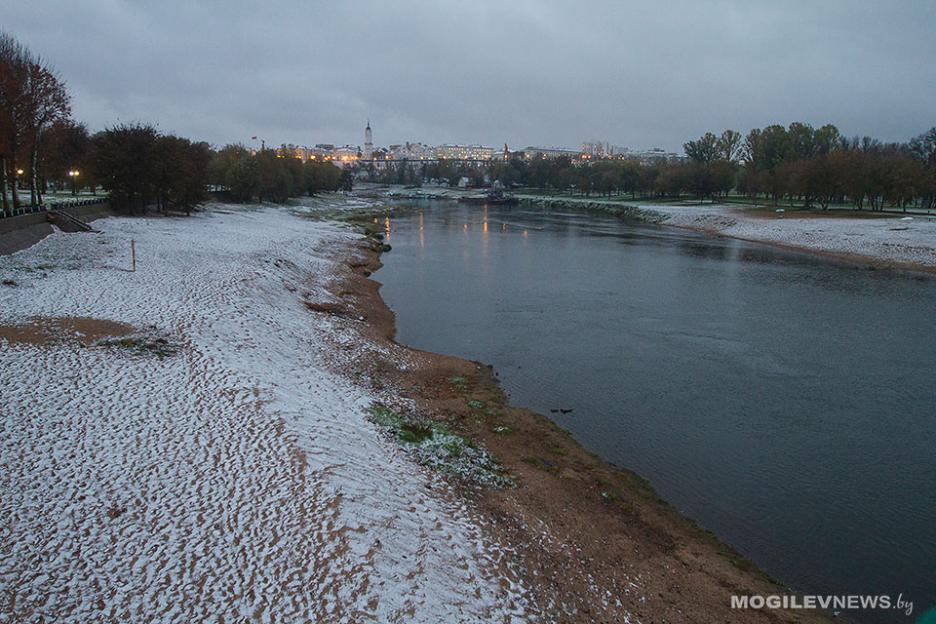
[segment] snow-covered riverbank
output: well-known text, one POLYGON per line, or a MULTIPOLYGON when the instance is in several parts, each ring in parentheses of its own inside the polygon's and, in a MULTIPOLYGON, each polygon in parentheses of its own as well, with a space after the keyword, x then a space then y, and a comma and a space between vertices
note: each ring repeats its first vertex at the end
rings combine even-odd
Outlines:
POLYGON ((814 252, 858 259, 865 259, 908 268, 936 270, 936 219, 925 216, 910 217, 899 214, 872 214, 868 212, 832 211, 825 213, 787 211, 781 215, 768 209, 751 210, 732 205, 646 203, 583 197, 549 197, 534 195, 521 195, 522 201, 536 206, 600 211, 617 216, 684 228, 711 234, 767 243, 814 252))
POLYGON ((664 224, 738 238, 799 248, 811 251, 860 257, 903 265, 936 268, 936 221, 925 217, 904 217, 900 215, 879 216, 864 218, 856 213, 800 216, 795 212, 789 212, 780 217, 754 213, 726 205, 674 206, 649 204, 639 207, 667 214, 664 224))
POLYGON ((217 206, 195 218, 110 218, 94 222, 102 234, 53 234, 32 248, 0 259, 0 325, 16 330, 46 319, 84 317, 132 324, 144 339, 106 346, 82 346, 82 336, 60 335, 51 339, 0 342, 0 623, 38 619, 60 622, 123 621, 145 622, 242 621, 521 621, 532 609, 522 583, 504 571, 504 550, 486 536, 467 507, 442 482, 414 465, 366 419, 366 408, 379 397, 326 367, 326 351, 343 337, 326 315, 313 315, 303 302, 325 297, 338 265, 359 235, 338 225, 302 219, 284 210, 217 206), (138 271, 130 273, 130 239, 136 240, 138 271), (145 346, 165 339, 168 353, 145 346))
MULTIPOLYGON (((832 211, 825 213, 787 211, 781 216, 769 209, 751 210, 728 204, 675 204, 634 202, 596 197, 519 194, 518 198, 526 204, 546 208, 592 210, 619 216, 757 242, 763 242, 815 252, 873 260, 909 268, 936 269, 936 218, 925 216, 907 216, 899 214, 872 214, 868 212, 832 211)), ((430 188, 413 191, 427 197, 446 199, 455 199, 465 194, 463 190, 430 188)), ((387 193, 391 197, 407 192, 394 189, 387 193)))
POLYGON ((867 213, 829 212, 828 216, 809 213, 785 212, 782 217, 769 211, 744 209, 732 205, 706 204, 697 205, 627 202, 597 198, 571 197, 542 197, 534 195, 523 195, 524 201, 540 206, 576 208, 591 210, 719 235, 857 259, 862 258, 909 268, 936 269, 936 220, 925 216, 907 217, 898 214, 874 215, 867 213))

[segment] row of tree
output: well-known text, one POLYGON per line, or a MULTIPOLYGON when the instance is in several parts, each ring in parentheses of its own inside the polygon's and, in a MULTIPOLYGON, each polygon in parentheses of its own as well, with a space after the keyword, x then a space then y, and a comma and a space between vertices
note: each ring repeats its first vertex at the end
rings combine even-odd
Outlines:
POLYGON ((870 137, 848 139, 842 136, 834 125, 826 125, 816 129, 805 123, 793 123, 786 127, 775 125, 751 130, 745 138, 730 129, 716 137, 712 132, 685 144, 685 152, 694 165, 714 177, 713 192, 723 191, 720 177, 733 168, 732 187, 746 196, 771 198, 775 203, 785 199, 806 205, 826 208, 831 204, 850 204, 859 209, 867 206, 874 210, 882 210, 887 206, 903 208, 913 205, 928 209, 936 203, 936 127, 904 143, 883 143, 870 137))
MULTIPOLYGON (((634 197, 691 197, 716 199, 734 192, 756 199, 787 200, 809 206, 852 203, 857 209, 918 206, 931 209, 936 203, 936 127, 906 143, 883 143, 871 138, 845 139, 832 124, 816 129, 804 122, 753 129, 745 137, 733 130, 703 136, 684 145, 686 160, 642 162, 621 157, 586 160, 564 158, 495 160, 485 166, 447 161, 427 163, 398 163, 356 172, 377 181, 410 184, 440 179, 454 186, 464 179, 476 187, 497 180, 508 188, 521 186, 592 195, 629 194, 634 197)), ((18 210, 22 185, 28 187, 31 204, 40 204, 47 187, 101 187, 109 191, 114 207, 137 211, 153 205, 164 211, 173 208, 189 210, 203 200, 209 184, 238 201, 284 201, 291 196, 322 191, 351 190, 352 172, 322 161, 301 161, 287 156, 288 149, 252 151, 236 144, 214 151, 207 144, 160 132, 146 124, 121 124, 90 136, 86 127, 70 120, 70 98, 62 80, 51 67, 10 36, 0 32, 0 184, 4 212, 18 210)))
POLYGON ((63 82, 51 67, 8 34, 0 32, 0 185, 4 210, 19 207, 18 187, 20 178, 27 174, 31 203, 41 202, 41 192, 38 175, 41 144, 45 131, 55 123, 68 119, 70 112, 70 99, 63 82))
POLYGON ((808 207, 816 206, 825 209, 831 204, 850 204, 858 209, 869 207, 873 210, 914 207, 929 209, 936 207, 936 127, 906 143, 883 143, 869 137, 848 139, 842 136, 834 125, 827 125, 817 129, 805 123, 794 123, 786 127, 775 125, 751 130, 746 136, 729 129, 718 135, 709 133, 684 145, 686 161, 644 163, 626 159, 597 161, 581 164, 562 160, 528 163, 513 162, 492 164, 492 174, 505 183, 566 190, 588 194, 629 193, 636 196, 717 198, 726 196, 733 191, 756 200, 789 201, 808 207))
POLYGON ((51 67, 8 34, 0 33, 0 183, 3 212, 9 214, 19 211, 22 202, 20 192, 24 186, 28 188, 30 205, 40 205, 49 187, 62 189, 68 183, 75 193, 79 187, 95 188, 99 185, 109 192, 112 204, 116 209, 144 210, 152 204, 163 211, 173 207, 188 211, 204 199, 210 150, 206 143, 194 143, 184 138, 160 134, 152 125, 138 124, 118 125, 91 136, 85 126, 71 121, 70 96, 63 81, 51 67))
POLYGON ((87 158, 89 177, 109 191, 112 208, 134 212, 144 212, 152 206, 161 211, 182 210, 188 213, 206 198, 206 185, 211 157, 211 150, 207 143, 197 142, 170 134, 160 134, 154 126, 145 124, 122 124, 95 134, 90 141, 90 148, 87 158))
POLYGON ((210 183, 228 194, 231 199, 242 202, 257 200, 283 203, 290 197, 305 194, 311 195, 324 191, 352 190, 352 171, 340 169, 329 162, 314 160, 303 161, 292 157, 283 157, 288 151, 284 147, 278 152, 267 148, 254 153, 240 145, 228 145, 213 154, 208 177, 210 183))
POLYGON ((370 163, 360 174, 378 182, 417 185, 428 180, 454 185, 465 178, 472 187, 499 181, 507 188, 524 187, 586 195, 629 195, 635 198, 676 198, 690 196, 700 199, 720 199, 734 192, 757 201, 789 202, 826 208, 831 204, 850 204, 857 208, 911 207, 933 208, 936 197, 936 127, 906 143, 885 144, 871 138, 847 139, 831 124, 816 129, 805 123, 793 123, 787 127, 776 125, 751 130, 746 136, 729 129, 718 135, 709 133, 684 145, 686 158, 675 161, 658 160, 645 163, 624 157, 585 160, 565 158, 527 160, 521 157, 492 161, 485 166, 449 161, 426 163, 400 161, 375 170, 370 163))
POLYGON ((206 199, 208 185, 238 201, 284 201, 293 195, 351 188, 351 174, 329 163, 282 158, 272 149, 254 153, 237 144, 215 151, 207 144, 160 132, 152 125, 140 123, 119 124, 91 135, 84 125, 71 120, 70 99, 64 82, 52 68, 9 35, 0 32, 0 188, 2 192, 2 208, 5 214, 17 213, 22 205, 21 190, 28 187, 30 205, 42 204, 45 191, 70 188, 74 194, 81 188, 106 190, 115 209, 141 213, 152 207, 162 211, 183 210, 187 212, 206 199))

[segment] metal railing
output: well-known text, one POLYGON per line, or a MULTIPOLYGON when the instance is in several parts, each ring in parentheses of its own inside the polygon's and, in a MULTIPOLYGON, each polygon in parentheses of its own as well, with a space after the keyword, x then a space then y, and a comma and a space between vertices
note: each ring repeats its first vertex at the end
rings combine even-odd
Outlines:
POLYGON ((108 197, 96 197, 94 198, 82 199, 32 205, 22 205, 18 208, 14 209, 11 204, 7 211, 0 209, 0 218, 4 218, 41 213, 45 213, 51 210, 55 210, 86 206, 105 203, 108 201, 108 197))

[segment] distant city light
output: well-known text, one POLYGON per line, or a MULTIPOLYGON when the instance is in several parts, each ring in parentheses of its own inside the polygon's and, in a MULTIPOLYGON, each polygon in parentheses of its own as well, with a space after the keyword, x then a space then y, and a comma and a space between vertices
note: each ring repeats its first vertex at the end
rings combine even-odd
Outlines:
POLYGON ((354 165, 367 162, 375 162, 377 169, 381 167, 379 160, 389 164, 394 161, 489 162, 496 160, 522 159, 526 161, 551 160, 559 158, 567 158, 576 163, 587 165, 590 161, 613 160, 633 160, 645 163, 661 161, 675 161, 685 159, 679 154, 667 152, 660 148, 637 150, 598 143, 584 143, 578 148, 532 146, 510 151, 505 143, 503 150, 476 144, 455 144, 445 143, 433 146, 418 142, 392 144, 382 148, 374 146, 369 123, 365 129, 364 152, 359 145, 340 145, 322 143, 309 147, 286 144, 276 150, 277 158, 283 158, 288 154, 302 161, 334 162, 339 165, 354 165))

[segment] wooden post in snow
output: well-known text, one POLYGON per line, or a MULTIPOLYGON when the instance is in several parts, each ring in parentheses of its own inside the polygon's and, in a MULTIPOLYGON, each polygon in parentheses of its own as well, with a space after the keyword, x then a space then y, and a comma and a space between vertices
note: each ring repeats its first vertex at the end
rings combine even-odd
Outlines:
POLYGON ((136 259, 135 244, 135 240, 131 239, 131 244, 132 268, 132 272, 136 272, 136 259))

